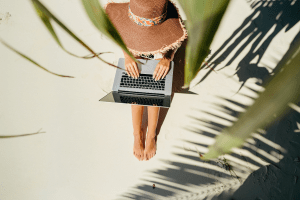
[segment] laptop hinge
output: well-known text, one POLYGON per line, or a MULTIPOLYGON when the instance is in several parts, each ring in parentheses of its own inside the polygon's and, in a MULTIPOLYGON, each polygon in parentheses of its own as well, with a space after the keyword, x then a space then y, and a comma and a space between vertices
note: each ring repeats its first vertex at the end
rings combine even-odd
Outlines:
POLYGON ((142 96, 157 97, 165 97, 165 96, 164 94, 152 93, 136 92, 130 91, 118 90, 118 93, 122 94, 133 95, 142 96))

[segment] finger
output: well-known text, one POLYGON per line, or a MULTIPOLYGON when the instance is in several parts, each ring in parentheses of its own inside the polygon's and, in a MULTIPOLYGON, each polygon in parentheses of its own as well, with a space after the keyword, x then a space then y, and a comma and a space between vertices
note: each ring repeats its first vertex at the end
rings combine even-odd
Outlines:
POLYGON ((162 71, 161 66, 159 66, 159 70, 157 72, 155 77, 155 81, 157 81, 160 74, 161 69, 162 71))
POLYGON ((131 73, 132 73, 134 78, 137 78, 136 69, 135 71, 135 67, 132 63, 131 68, 131 73))
POLYGON ((135 75, 136 78, 138 78, 139 74, 138 69, 136 65, 136 63, 134 63, 133 68, 135 75))
POLYGON ((162 77, 164 79, 166 77, 170 70, 170 66, 168 67, 167 67, 162 77))
POLYGON ((156 82, 158 79, 159 81, 161 77, 164 72, 164 68, 161 67, 159 72, 158 73, 156 77, 156 82))
POLYGON ((165 70, 164 75, 163 73, 162 79, 164 79, 167 74, 169 70, 165 70))
POLYGON ((139 72, 138 67, 136 62, 134 62, 134 66, 135 72, 137 76, 138 79, 139 76, 139 72))
POLYGON ((160 70, 156 73, 155 80, 156 81, 157 81, 160 74, 160 70))
POLYGON ((129 68, 130 76, 134 78, 134 73, 131 65, 129 65, 129 68))
POLYGON ((157 66, 154 71, 153 74, 153 78, 155 78, 157 74, 158 70, 159 72, 160 66, 161 65, 157 65, 157 66))
POLYGON ((131 77, 133 77, 133 75, 130 70, 129 68, 128 73, 128 75, 131 77))
POLYGON ((125 69, 125 70, 128 76, 130 76, 128 66, 126 64, 125 69))
POLYGON ((128 76, 131 76, 129 66, 127 66, 129 65, 125 66, 125 69, 128 76))

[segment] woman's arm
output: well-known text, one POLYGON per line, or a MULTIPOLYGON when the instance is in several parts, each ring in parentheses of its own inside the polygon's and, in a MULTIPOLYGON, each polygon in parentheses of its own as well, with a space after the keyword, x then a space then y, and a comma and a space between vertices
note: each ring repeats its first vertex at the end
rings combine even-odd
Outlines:
POLYGON ((129 76, 136 78, 140 77, 139 76, 139 72, 137 64, 122 48, 123 54, 124 52, 125 64, 125 69, 129 76))
MULTIPOLYGON (((174 56, 178 48, 174 49, 171 49, 166 52, 167 53, 162 54, 163 57, 160 61, 155 70, 153 74, 153 78, 157 78, 155 79, 158 80, 161 78, 164 78, 167 73, 169 70, 170 63, 174 58, 174 56)), ((125 60, 125 69, 129 75, 136 78, 139 77, 139 74, 136 63, 132 60, 130 56, 123 50, 122 50, 124 54, 125 60)))
POLYGON ((124 56, 124 58, 129 58, 127 57, 131 58, 126 52, 122 49, 124 56))
POLYGON ((174 49, 171 49, 163 55, 163 57, 157 65, 153 73, 153 77, 156 81, 161 79, 165 77, 169 71, 170 67, 170 64, 173 59, 176 52, 178 48, 174 49))

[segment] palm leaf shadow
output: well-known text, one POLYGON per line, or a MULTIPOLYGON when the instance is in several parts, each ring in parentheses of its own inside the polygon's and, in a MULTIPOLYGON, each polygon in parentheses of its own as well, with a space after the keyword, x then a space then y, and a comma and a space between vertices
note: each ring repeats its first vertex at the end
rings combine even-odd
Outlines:
MULTIPOLYGON (((160 161, 171 166, 164 169, 155 169, 148 171, 146 176, 142 180, 148 182, 148 184, 142 184, 135 187, 131 190, 120 196, 120 199, 167 199, 178 195, 177 191, 186 193, 187 197, 193 196, 194 197, 206 195, 209 195, 209 191, 213 188, 202 187, 206 189, 203 189, 196 193, 186 189, 189 186, 200 186, 215 185, 219 183, 218 178, 226 179, 232 182, 224 183, 224 187, 228 189, 233 186, 240 184, 238 180, 227 172, 217 171, 211 168, 195 166, 186 162, 182 162, 165 160, 160 161), (151 186, 154 184, 156 185, 155 189, 151 186)), ((193 152, 188 154, 180 153, 172 153, 176 156, 182 159, 204 163, 208 163, 211 166, 216 166, 220 167, 218 160, 204 161, 200 160, 198 148, 200 147, 208 148, 208 144, 204 144, 200 142, 186 140, 182 142, 189 143, 189 146, 194 146, 196 150, 190 149, 186 149, 186 151, 193 152)), ((213 129, 215 131, 220 132, 225 126, 215 121, 194 118, 196 120, 207 128, 213 129)), ((236 159, 241 160, 255 166, 259 167, 263 166, 261 163, 246 157, 247 156, 235 153, 231 155, 236 159)), ((231 108, 221 105, 215 105, 216 109, 236 117, 239 113, 231 108)), ((214 138, 216 135, 200 129, 190 127, 186 129, 197 134, 199 134, 214 138)), ((230 160, 229 163, 234 164, 233 171, 236 173, 245 173, 245 169, 249 166, 238 167, 237 161, 230 160)), ((249 154, 253 154, 262 159, 272 162, 272 160, 268 160, 268 158, 260 155, 253 150, 255 148, 243 147, 244 151, 249 151, 249 154)), ((274 149, 257 139, 255 147, 259 149, 274 149)), ((246 107, 243 104, 227 99, 222 99, 238 106, 246 107)), ((206 112, 206 114, 221 118, 223 118, 215 114, 206 112)), ((247 169, 248 173, 253 171, 253 169, 247 169)), ((176 146, 174 147, 182 150, 182 147, 176 146)))
MULTIPOLYGON (((232 64, 249 44, 253 42, 250 49, 237 65, 235 74, 232 74, 238 76, 239 80, 242 84, 237 92, 242 88, 248 79, 253 78, 258 78, 257 84, 261 85, 271 76, 267 68, 258 66, 259 63, 272 41, 284 28, 286 33, 300 21, 300 0, 295 1, 280 1, 258 2, 253 2, 252 7, 254 10, 221 46, 220 48, 216 50, 208 60, 209 65, 203 68, 206 69, 209 67, 213 69, 217 68, 229 55, 232 51, 236 51, 235 53, 225 65, 225 66, 217 70, 221 70, 232 64), (275 27, 269 36, 261 43, 262 41, 273 27, 275 27), (249 37, 238 49, 237 46, 247 37, 249 37), (258 57, 256 63, 250 63, 255 57, 258 57), (227 45, 232 42, 233 44, 227 45), (237 38, 233 41, 236 36, 237 38)), ((198 84, 205 80, 211 72, 210 69, 197 84, 198 84)))

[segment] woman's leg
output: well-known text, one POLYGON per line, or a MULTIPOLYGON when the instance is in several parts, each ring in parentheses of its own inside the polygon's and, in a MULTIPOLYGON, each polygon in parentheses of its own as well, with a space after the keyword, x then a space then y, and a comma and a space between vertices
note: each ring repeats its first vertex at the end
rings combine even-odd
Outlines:
POLYGON ((143 132, 141 130, 142 118, 143 114, 144 106, 136 105, 131 105, 132 113, 132 120, 134 133, 134 143, 133 152, 136 157, 140 160, 143 160, 144 158, 144 151, 145 145, 143 136, 143 132))
POLYGON ((150 106, 148 106, 148 129, 146 143, 146 147, 144 153, 144 159, 147 160, 148 160, 154 156, 156 152, 156 145, 155 141, 156 133, 156 129, 159 115, 160 107, 150 106))
MULTIPOLYGON (((148 106, 148 129, 146 141, 146 146, 144 152, 144 159, 147 160, 148 160, 154 156, 156 152, 156 145, 155 141, 156 133, 156 129, 159 115, 160 107, 150 106, 148 106)), ((159 59, 155 59, 157 60, 161 60, 161 58, 159 59)), ((164 53, 163 56, 165 55, 164 53)))

